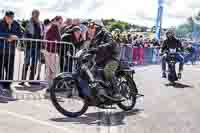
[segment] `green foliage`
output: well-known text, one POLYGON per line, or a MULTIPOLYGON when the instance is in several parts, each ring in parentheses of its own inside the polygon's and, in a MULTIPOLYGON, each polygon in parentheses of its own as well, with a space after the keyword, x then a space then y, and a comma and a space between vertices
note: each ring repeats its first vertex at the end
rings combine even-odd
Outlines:
MULTIPOLYGON (((195 31, 199 31, 200 30, 200 26, 193 21, 192 17, 190 17, 188 18, 186 23, 181 25, 177 27, 176 32, 177 35, 179 36, 186 37, 190 34, 195 31)), ((197 20, 200 19, 200 11, 199 14, 195 17, 197 20)))
POLYGON ((116 29, 120 29, 121 32, 125 31, 129 31, 131 29, 139 29, 141 31, 146 31, 147 27, 142 27, 137 25, 131 24, 126 22, 113 19, 106 19, 104 20, 103 21, 103 22, 106 28, 110 31, 112 31, 116 29))

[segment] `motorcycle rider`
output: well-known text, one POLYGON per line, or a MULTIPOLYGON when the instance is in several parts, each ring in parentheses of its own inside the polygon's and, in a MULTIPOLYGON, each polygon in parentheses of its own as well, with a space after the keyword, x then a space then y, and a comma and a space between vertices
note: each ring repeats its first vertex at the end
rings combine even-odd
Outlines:
POLYGON ((116 47, 117 45, 113 40, 111 33, 110 33, 105 29, 102 21, 101 20, 97 20, 90 22, 90 23, 88 31, 88 38, 90 41, 90 47, 94 48, 98 48, 96 55, 96 65, 99 67, 105 68, 104 69, 105 80, 111 82, 114 86, 114 94, 112 97, 119 100, 122 100, 122 97, 117 88, 120 88, 115 86, 118 84, 114 82, 116 82, 116 80, 114 74, 117 69, 119 64, 118 63, 115 59, 116 59, 118 54, 117 51, 116 47))
POLYGON ((175 34, 174 31, 170 30, 168 31, 167 31, 166 35, 167 39, 164 42, 162 47, 161 48, 161 55, 163 55, 162 58, 162 72, 163 70, 162 77, 165 78, 166 78, 166 63, 168 60, 167 61, 168 57, 167 52, 169 52, 170 49, 176 49, 176 52, 179 52, 177 53, 176 54, 176 58, 177 62, 181 63, 179 65, 179 69, 178 78, 181 79, 182 72, 183 70, 184 62, 184 58, 181 54, 181 52, 185 51, 184 50, 181 43, 178 39, 175 38, 175 34))

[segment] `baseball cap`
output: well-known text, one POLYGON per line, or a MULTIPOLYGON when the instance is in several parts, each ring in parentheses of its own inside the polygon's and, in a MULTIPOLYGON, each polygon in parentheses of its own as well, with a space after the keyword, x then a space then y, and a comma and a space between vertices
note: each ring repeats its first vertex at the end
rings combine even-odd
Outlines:
POLYGON ((12 11, 6 11, 5 16, 12 17, 14 17, 14 12, 12 11))

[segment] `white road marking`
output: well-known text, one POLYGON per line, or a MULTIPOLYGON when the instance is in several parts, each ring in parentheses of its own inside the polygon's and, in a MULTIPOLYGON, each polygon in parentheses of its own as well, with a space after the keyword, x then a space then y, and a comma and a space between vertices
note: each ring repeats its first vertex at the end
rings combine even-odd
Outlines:
POLYGON ((69 129, 58 126, 55 125, 47 122, 36 119, 29 116, 18 114, 19 113, 10 112, 6 110, 0 110, 1 115, 2 114, 6 114, 12 116, 16 118, 25 120, 33 122, 41 125, 50 127, 55 128, 59 130, 65 131, 67 133, 73 133, 71 132, 76 133, 73 131, 70 130, 72 129, 69 129))

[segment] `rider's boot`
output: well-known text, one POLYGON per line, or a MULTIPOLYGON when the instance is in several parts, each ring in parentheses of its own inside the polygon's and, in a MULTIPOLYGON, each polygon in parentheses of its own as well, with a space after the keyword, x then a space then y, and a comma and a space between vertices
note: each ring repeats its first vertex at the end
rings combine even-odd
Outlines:
POLYGON ((121 94, 119 89, 120 87, 116 81, 117 81, 117 79, 113 79, 112 81, 114 94, 113 95, 112 97, 119 100, 119 101, 123 101, 124 100, 122 95, 121 94))
POLYGON ((166 78, 167 76, 166 77, 166 72, 163 72, 162 74, 162 78, 166 78))
POLYGON ((178 79, 181 79, 182 77, 183 65, 183 63, 181 63, 180 62, 179 67, 178 79))
POLYGON ((180 71, 178 74, 178 79, 181 79, 182 77, 182 73, 180 71))

